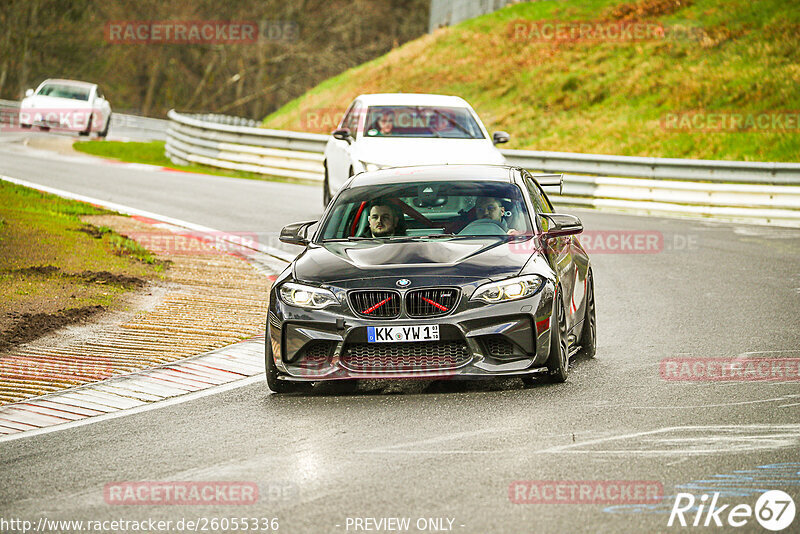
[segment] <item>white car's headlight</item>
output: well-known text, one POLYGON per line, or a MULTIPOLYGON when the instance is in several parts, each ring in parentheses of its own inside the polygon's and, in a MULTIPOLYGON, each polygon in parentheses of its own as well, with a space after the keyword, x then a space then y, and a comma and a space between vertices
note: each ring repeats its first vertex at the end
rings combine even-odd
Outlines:
POLYGON ((544 284, 544 280, 541 276, 535 275, 529 275, 527 276, 517 277, 497 282, 485 284, 479 287, 472 296, 470 300, 480 300, 488 303, 492 303, 516 300, 534 295, 544 284))
POLYGON ((287 304, 305 308, 322 309, 330 305, 338 304, 337 299, 331 291, 325 289, 293 283, 285 283, 280 287, 279 292, 281 299, 287 304))

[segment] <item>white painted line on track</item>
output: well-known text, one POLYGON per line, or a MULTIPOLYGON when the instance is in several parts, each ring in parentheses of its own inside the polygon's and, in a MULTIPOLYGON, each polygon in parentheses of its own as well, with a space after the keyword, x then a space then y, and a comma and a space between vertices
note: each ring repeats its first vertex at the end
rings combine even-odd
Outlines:
POLYGON ((90 417, 53 426, 20 432, 0 437, 0 443, 25 438, 46 434, 53 432, 74 428, 121 417, 132 415, 183 403, 232 390, 265 380, 262 376, 258 375, 199 391, 185 394, 178 397, 155 402, 138 407, 90 417))

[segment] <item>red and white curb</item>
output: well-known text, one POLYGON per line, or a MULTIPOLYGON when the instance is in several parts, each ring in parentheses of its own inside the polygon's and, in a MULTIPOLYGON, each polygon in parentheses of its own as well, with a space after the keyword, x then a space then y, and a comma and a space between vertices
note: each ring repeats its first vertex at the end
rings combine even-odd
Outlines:
MULTIPOLYGON (((0 442, 42 434, 167 406, 241 387, 264 380, 264 336, 260 335, 233 345, 165 365, 29 399, 0 407, 0 442)), ((114 203, 1 175, 1 180, 126 214, 163 229, 179 232, 187 229, 198 232, 215 233, 224 237, 224 233, 211 228, 114 203)), ((247 261, 272 280, 293 258, 292 254, 258 243, 252 249, 260 254, 248 255, 247 261)))
POLYGON ((0 442, 51 432, 174 404, 244 386, 264 379, 264 336, 260 335, 236 344, 169 364, 29 399, 0 407, 0 442))

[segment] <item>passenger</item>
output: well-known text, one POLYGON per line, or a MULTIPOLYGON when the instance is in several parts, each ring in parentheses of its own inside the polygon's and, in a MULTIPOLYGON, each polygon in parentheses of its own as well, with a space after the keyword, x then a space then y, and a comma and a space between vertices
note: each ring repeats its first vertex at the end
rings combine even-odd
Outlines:
POLYGON ((393 135, 393 130, 395 118, 395 114, 391 109, 387 110, 379 111, 376 118, 367 132, 367 135, 372 136, 389 136, 393 135))

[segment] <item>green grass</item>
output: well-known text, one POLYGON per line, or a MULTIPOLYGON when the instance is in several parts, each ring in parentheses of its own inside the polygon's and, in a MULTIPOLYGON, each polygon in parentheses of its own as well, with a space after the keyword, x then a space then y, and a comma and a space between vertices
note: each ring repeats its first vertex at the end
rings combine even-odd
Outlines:
POLYGON ((237 178, 318 185, 317 181, 281 177, 241 171, 227 170, 197 164, 187 165, 176 165, 167 158, 164 151, 165 141, 137 142, 130 142, 93 140, 91 141, 80 141, 73 144, 73 148, 79 152, 129 163, 138 163, 166 167, 187 172, 237 178))
POLYGON ((379 58, 330 79, 265 118, 264 127, 329 133, 328 124, 315 130, 303 120, 310 113, 325 112, 338 117, 357 94, 379 92, 415 92, 455 94, 466 98, 475 108, 490 130, 507 130, 513 135, 507 148, 644 156, 761 161, 797 161, 800 154, 800 131, 729 131, 667 130, 663 124, 669 113, 696 112, 735 114, 766 114, 800 110, 800 13, 794 0, 647 0, 628 4, 617 0, 586 0, 579 3, 546 0, 515 5, 414 40, 379 58), (667 31, 664 37, 638 41, 538 41, 527 38, 531 21, 587 21, 613 23, 631 19, 662 24, 667 31))
POLYGON ((135 242, 114 232, 109 228, 88 225, 80 219, 86 216, 111 214, 111 212, 85 204, 0 181, 0 267, 0 332, 13 325, 13 318, 28 313, 54 314, 66 310, 90 306, 113 306, 121 295, 133 288, 130 277, 145 280, 161 277, 163 264, 135 242), (99 282, 96 273, 111 273, 99 282), (118 281, 116 275, 130 278, 118 281))

